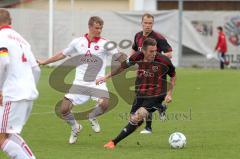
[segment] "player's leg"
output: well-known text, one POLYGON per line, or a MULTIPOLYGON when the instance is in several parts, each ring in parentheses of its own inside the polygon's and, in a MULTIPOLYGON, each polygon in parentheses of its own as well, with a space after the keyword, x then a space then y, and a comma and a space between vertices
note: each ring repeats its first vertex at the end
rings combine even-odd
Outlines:
POLYGON ((21 136, 19 135, 24 125, 29 117, 31 109, 32 109, 32 101, 28 101, 24 100, 23 101, 13 102, 6 102, 4 108, 5 106, 4 112, 0 117, 0 124, 1 124, 0 128, 1 132, 0 137, 0 141, 1 149, 5 152, 7 153, 10 158, 23 159, 35 159, 35 157, 31 150, 24 140, 23 140, 21 136))
POLYGON ((224 63, 225 65, 229 65, 229 62, 226 58, 226 57, 225 53, 222 53, 222 58, 224 59, 224 63))
MULTIPOLYGON (((143 134, 151 134, 152 132, 152 125, 151 127, 152 123, 152 113, 153 115, 152 111, 151 114, 150 112, 146 120, 146 125, 144 129, 139 133, 143 134)), ((166 112, 167 106, 164 104, 163 104, 159 107, 158 111, 160 120, 163 121, 166 119, 166 112)))
POLYGON ((230 62, 226 61, 225 54, 221 52, 220 53, 219 51, 218 56, 220 63, 220 69, 224 69, 224 64, 228 65, 229 63, 230 62))
POLYGON ((146 125, 144 129, 139 133, 143 134, 151 134, 152 132, 152 126, 151 128, 152 124, 152 114, 153 116, 152 112, 150 113, 149 114, 146 119, 146 125))
POLYGON ((89 90, 92 97, 92 99, 97 99, 97 103, 96 105, 89 114, 89 120, 91 124, 93 131, 97 133, 100 132, 100 126, 98 122, 96 117, 105 113, 107 110, 109 106, 109 95, 108 90, 105 83, 101 85, 95 85, 90 89, 89 90))
POLYGON ((89 113, 89 120, 91 124, 91 126, 95 133, 96 131, 96 133, 100 132, 100 126, 96 118, 98 116, 102 114, 108 109, 109 103, 109 98, 103 97, 101 98, 99 98, 96 105, 93 110, 89 113))
POLYGON ((161 121, 165 121, 166 120, 166 116, 167 104, 166 103, 162 103, 159 107, 158 109, 159 115, 159 117, 161 121))
POLYGON ((221 59, 222 59, 220 63, 220 68, 223 69, 224 69, 224 64, 225 60, 224 57, 224 53, 221 53, 221 59))
POLYGON ((131 115, 130 118, 129 123, 125 126, 117 137, 105 145, 103 146, 106 148, 112 149, 122 140, 135 131, 143 122, 144 118, 146 118, 149 113, 148 112, 144 107, 140 107, 136 112, 136 113, 131 115))
POLYGON ((80 126, 81 127, 77 122, 75 118, 73 113, 71 111, 74 105, 79 105, 84 103, 90 99, 90 96, 88 92, 88 87, 85 87, 81 85, 74 85, 69 89, 69 93, 66 94, 63 99, 61 104, 60 111, 62 119, 66 121, 72 128, 72 130, 79 130, 80 126))
POLYGON ((95 118, 100 115, 104 113, 108 108, 109 104, 109 100, 108 98, 102 97, 103 98, 99 98, 96 105, 93 110, 89 113, 89 119, 95 118))
POLYGON ((62 118, 63 119, 73 128, 71 129, 74 129, 78 127, 78 124, 74 117, 73 113, 71 112, 73 105, 71 101, 71 100, 66 97, 64 97, 61 104, 60 110, 62 118))
POLYGON ((22 149, 22 147, 13 141, 8 139, 8 134, 4 133, 0 133, 0 142, 1 150, 6 153, 9 157, 9 158, 20 159, 30 159, 22 149))
POLYGON ((82 128, 81 124, 78 123, 75 118, 72 112, 71 111, 74 105, 82 104, 89 100, 90 97, 85 95, 84 95, 66 94, 62 101, 62 103, 60 109, 61 114, 63 119, 71 126, 71 134, 69 139, 69 143, 72 144, 76 143, 78 135, 82 128))
POLYGON ((29 158, 35 158, 30 148, 21 136, 20 134, 15 133, 13 134, 9 134, 9 140, 10 140, 19 145, 23 151, 28 157, 29 158))

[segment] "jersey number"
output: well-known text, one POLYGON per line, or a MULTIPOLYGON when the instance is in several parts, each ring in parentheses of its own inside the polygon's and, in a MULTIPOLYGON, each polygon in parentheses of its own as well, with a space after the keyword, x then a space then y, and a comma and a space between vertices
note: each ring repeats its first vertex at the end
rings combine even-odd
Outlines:
POLYGON ((27 57, 26 59, 24 52, 22 55, 22 62, 27 62, 27 57))

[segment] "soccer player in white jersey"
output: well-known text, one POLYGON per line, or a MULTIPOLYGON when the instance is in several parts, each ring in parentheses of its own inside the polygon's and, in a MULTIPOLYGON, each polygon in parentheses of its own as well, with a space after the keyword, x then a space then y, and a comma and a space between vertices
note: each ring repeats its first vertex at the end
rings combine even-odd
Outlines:
MULTIPOLYGON (((76 54, 78 55, 82 55, 82 58, 80 58, 81 62, 85 63, 85 65, 81 65, 76 67, 75 79, 73 85, 84 86, 88 88, 82 88, 80 93, 76 94, 71 93, 71 88, 69 93, 64 96, 61 106, 61 116, 72 128, 71 134, 69 139, 69 143, 72 144, 76 142, 78 134, 83 127, 75 120, 74 116, 71 112, 72 107, 75 105, 83 104, 91 98, 98 97, 97 104, 94 108, 92 112, 90 112, 88 116, 93 130, 96 132, 100 132, 100 127, 96 118, 98 116, 102 114, 106 111, 109 106, 109 97, 108 90, 106 85, 98 86, 95 83, 96 78, 105 76, 105 71, 107 63, 107 55, 112 54, 118 53, 118 50, 116 49, 111 50, 111 52, 107 51, 105 45, 109 41, 101 37, 101 34, 104 22, 99 16, 94 16, 89 19, 88 24, 89 32, 83 36, 75 39, 71 42, 67 48, 44 61, 38 61, 40 65, 44 65, 64 59, 67 56, 72 56, 76 54), (101 68, 96 77, 92 78, 91 71, 95 71, 99 67, 101 68), (93 65, 93 67, 87 70, 88 65, 93 65), (100 95, 97 90, 101 90, 103 91, 100 95), (90 92, 89 94, 85 94, 86 92, 90 92), (89 75, 91 77, 85 77, 89 75), (98 64, 101 63, 101 65, 98 64)), ((115 58, 119 55, 119 53, 115 58)), ((120 57, 117 58, 120 59, 120 57)))
POLYGON ((1 107, 0 116, 0 142, 1 150, 7 153, 8 156, 13 159, 35 159, 34 155, 26 143, 22 138, 20 134, 24 125, 28 119, 30 115, 32 108, 33 101, 38 97, 38 92, 36 88, 36 84, 40 75, 40 69, 31 51, 30 45, 22 36, 12 29, 11 24, 11 19, 10 15, 8 11, 4 9, 0 9, 0 103, 1 107))

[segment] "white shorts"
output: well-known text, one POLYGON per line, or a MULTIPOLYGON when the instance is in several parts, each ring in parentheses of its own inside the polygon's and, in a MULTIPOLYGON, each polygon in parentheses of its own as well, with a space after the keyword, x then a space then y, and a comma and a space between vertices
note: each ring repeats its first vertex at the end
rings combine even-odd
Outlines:
POLYGON ((26 100, 22 100, 20 101, 16 101, 12 102, 8 101, 3 101, 3 105, 1 109, 0 110, 0 133, 6 133, 10 134, 15 133, 20 134, 24 126, 30 115, 32 109, 32 105, 33 101, 26 100))
POLYGON ((73 105, 79 105, 84 103, 88 101, 90 98, 94 100, 98 100, 100 98, 109 98, 109 95, 108 90, 105 83, 100 85, 91 85, 87 87, 86 85, 77 85, 80 87, 75 87, 74 89, 73 86, 65 96, 67 98, 71 101, 73 105))

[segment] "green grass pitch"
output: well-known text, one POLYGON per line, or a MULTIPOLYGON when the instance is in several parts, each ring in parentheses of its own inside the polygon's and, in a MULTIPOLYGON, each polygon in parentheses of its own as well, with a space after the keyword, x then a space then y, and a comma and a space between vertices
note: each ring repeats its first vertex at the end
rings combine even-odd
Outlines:
MULTIPOLYGON (((240 75, 239 70, 223 70, 225 71, 210 69, 177 69, 177 83, 174 91, 173 102, 169 105, 168 112, 167 121, 162 122, 157 119, 158 116, 156 112, 156 117, 153 123, 153 133, 150 135, 142 135, 138 133, 143 127, 140 128, 134 133, 120 143, 115 150, 107 150, 102 147, 108 140, 116 136, 127 123, 127 114, 130 110, 130 105, 126 103, 119 97, 119 104, 112 110, 99 118, 102 131, 96 135, 91 129, 88 121, 80 121, 84 128, 79 135, 78 142, 74 145, 69 145, 68 140, 70 133, 70 127, 56 116, 54 112, 54 104, 61 99, 63 94, 52 89, 49 85, 48 81, 49 75, 53 69, 49 68, 42 68, 42 74, 38 88, 39 88, 40 95, 35 103, 31 116, 24 128, 22 135, 29 145, 38 159, 106 159, 110 158, 119 159, 136 159, 138 158, 147 159, 221 159, 240 158, 239 152, 240 148, 240 114, 240 106, 239 102, 240 96, 240 75), (168 142, 169 135, 175 131, 179 131, 185 134, 187 138, 187 146, 183 149, 175 150, 170 148, 168 142)), ((94 102, 89 102, 82 108, 76 108, 80 110, 93 106, 94 102)), ((115 92, 110 79, 108 86, 111 91, 115 92)), ((0 151, 0 159, 7 159, 4 153, 0 151)))

